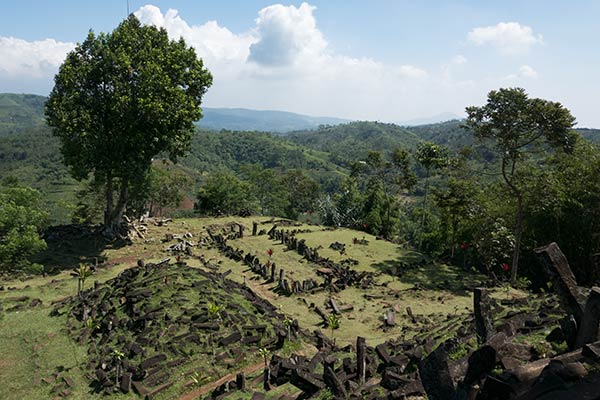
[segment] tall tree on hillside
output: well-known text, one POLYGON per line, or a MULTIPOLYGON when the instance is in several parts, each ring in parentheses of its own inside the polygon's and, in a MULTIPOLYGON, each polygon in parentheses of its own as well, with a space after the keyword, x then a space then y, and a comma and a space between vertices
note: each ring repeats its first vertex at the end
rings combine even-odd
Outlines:
MULTIPOLYGON (((424 195, 421 209, 422 213, 420 228, 421 233, 423 232, 426 218, 427 204, 427 200, 429 189, 429 182, 432 171, 442 168, 448 164, 449 160, 449 152, 447 147, 430 142, 421 142, 417 147, 415 155, 416 161, 426 170, 424 195)), ((419 239, 419 249, 421 246, 421 239, 419 239)))
POLYGON ((321 189, 318 183, 309 177, 302 171, 302 170, 295 169, 287 171, 283 176, 282 181, 288 193, 287 203, 285 207, 286 218, 297 219, 300 213, 304 212, 308 212, 317 206, 317 201, 319 197, 321 189))
POLYGON ((47 121, 61 142, 61 152, 74 177, 80 180, 91 176, 105 187, 106 206, 104 218, 105 231, 112 234, 119 225, 128 202, 131 183, 146 174, 151 165, 152 158, 163 151, 174 161, 188 150, 194 130, 193 122, 201 117, 200 101, 212 82, 212 77, 192 48, 187 46, 183 39, 176 41, 169 40, 166 30, 142 25, 135 15, 131 15, 111 33, 96 35, 90 31, 85 41, 70 52, 55 78, 55 85, 46 104, 47 121), (118 199, 114 201, 114 193, 118 191, 118 199))
POLYGON ((368 178, 368 193, 364 211, 368 219, 372 221, 374 213, 381 215, 381 227, 378 233, 387 238, 391 237, 393 232, 392 213, 396 200, 396 196, 403 190, 412 188, 416 182, 416 178, 410 167, 410 155, 408 151, 403 149, 397 148, 392 153, 390 161, 386 160, 382 152, 370 151, 365 162, 355 164, 353 168, 353 174, 362 174, 368 178), (380 213, 374 209, 379 208, 381 205, 383 208, 380 213), (378 200, 379 197, 383 197, 383 201, 378 200))
POLYGON ((562 104, 537 98, 530 98, 523 88, 502 88, 489 92, 486 105, 479 107, 474 106, 466 108, 467 116, 466 127, 472 129, 476 137, 480 139, 490 139, 493 143, 500 156, 502 178, 516 202, 514 231, 515 243, 513 251, 511 270, 511 282, 515 282, 517 277, 521 239, 523 228, 523 208, 524 188, 519 179, 519 165, 526 161, 537 147, 544 146, 555 148, 561 148, 568 153, 572 151, 577 137, 572 130, 576 120, 562 104))

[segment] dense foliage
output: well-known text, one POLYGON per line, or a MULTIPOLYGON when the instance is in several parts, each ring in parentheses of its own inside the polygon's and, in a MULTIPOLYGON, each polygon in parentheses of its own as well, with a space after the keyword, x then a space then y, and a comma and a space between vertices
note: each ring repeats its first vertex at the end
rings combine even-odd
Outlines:
POLYGON ((272 170, 264 169, 256 165, 248 165, 243 168, 244 172, 242 179, 231 173, 224 172, 211 174, 198 193, 196 208, 201 213, 217 215, 244 215, 257 214, 279 216, 295 219, 302 213, 311 213, 320 195, 320 187, 318 183, 308 177, 304 172, 295 169, 278 173, 272 170))
POLYGON ((522 176, 522 166, 537 148, 559 148, 568 153, 572 151, 577 136, 572 130, 575 120, 570 111, 557 102, 553 102, 537 98, 529 98, 523 88, 511 88, 489 92, 486 105, 479 107, 467 107, 468 118, 465 125, 472 129, 478 139, 490 139, 499 155, 501 166, 501 176, 509 192, 516 202, 514 232, 514 246, 512 259, 511 280, 516 281, 520 252, 521 239, 523 231, 523 212, 526 184, 522 176))
POLYGON ((104 185, 106 193, 105 227, 109 232, 119 225, 129 199, 129 190, 132 183, 148 172, 153 157, 164 151, 173 160, 185 154, 189 147, 194 130, 193 122, 201 117, 200 104, 203 96, 212 82, 212 77, 197 57, 194 49, 187 46, 183 39, 171 42, 165 29, 141 25, 140 21, 132 14, 111 33, 96 36, 93 32, 68 55, 55 78, 55 85, 46 104, 46 117, 54 133, 60 140, 62 154, 74 177, 79 180, 86 179, 90 176, 104 185), (118 187, 118 200, 113 203, 113 193, 118 187))
POLYGON ((40 237, 40 231, 46 225, 47 215, 42 209, 40 199, 40 193, 33 189, 16 185, 14 180, 5 180, 0 186, 0 271, 20 272, 36 270, 40 267, 31 264, 30 259, 33 255, 46 248, 46 243, 40 237))
MULTIPOLYGON (((175 166, 154 163, 180 179, 184 175, 194 182, 183 184, 186 195, 198 198, 197 211, 210 214, 227 213, 251 213, 306 219, 335 226, 348 226, 414 246, 431 255, 467 268, 478 268, 499 281, 508 280, 512 269, 516 201, 501 177, 502 158, 493 139, 478 139, 462 120, 445 123, 406 128, 372 122, 361 122, 280 136, 266 133, 197 130, 191 144, 192 151, 175 166), (402 168, 393 165, 396 150, 402 155, 402 168)), ((532 249, 556 240, 567 256, 580 283, 592 284, 599 276, 589 257, 600 251, 600 175, 599 149, 583 139, 577 141, 570 154, 551 150, 552 146, 525 147, 526 154, 518 160, 519 182, 523 189, 523 218, 519 273, 534 281, 540 274, 532 249)), ((75 183, 62 163, 58 141, 43 127, 33 128, 24 126, 18 133, 0 138, 0 175, 18 177, 21 182, 39 189, 43 194, 42 201, 57 222, 71 211, 63 206, 80 202, 76 210, 77 222, 96 222, 101 215, 102 187, 93 182, 75 183), (79 188, 79 200, 74 199, 79 188)), ((158 197, 173 194, 170 190, 160 195, 160 188, 171 189, 170 176, 160 175, 153 186, 158 197)), ((146 200, 132 205, 128 212, 147 211, 150 205, 146 200)), ((585 138, 598 142, 598 130, 579 129, 585 138)))

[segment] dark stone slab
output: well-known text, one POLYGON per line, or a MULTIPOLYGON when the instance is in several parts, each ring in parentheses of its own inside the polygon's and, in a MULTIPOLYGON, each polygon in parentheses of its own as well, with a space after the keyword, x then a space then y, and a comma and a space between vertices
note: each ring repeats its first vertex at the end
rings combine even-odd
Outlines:
POLYGON ((538 258, 544 266, 547 274, 552 281, 554 290, 557 294, 564 308, 570 313, 574 315, 579 327, 583 312, 583 305, 585 301, 580 291, 575 278, 566 258, 557 244, 554 242, 547 246, 535 249, 535 252, 538 258))
POLYGON ((365 338, 358 336, 356 341, 357 357, 357 376, 360 384, 364 384, 366 377, 366 342, 365 338))
POLYGON ((377 354, 380 358, 384 364, 389 365, 391 362, 391 358, 389 354, 387 344, 383 343, 378 345, 374 348, 377 354))
POLYGON ((468 366, 464 381, 465 385, 470 385, 489 373, 495 366, 496 362, 496 350, 492 347, 488 345, 484 345, 471 354, 468 359, 468 366))
POLYGON ((163 361, 167 359, 166 355, 164 354, 159 354, 144 360, 144 361, 141 362, 140 366, 142 369, 146 369, 158 364, 163 361))
POLYGON ((331 366, 324 366, 324 380, 328 387, 332 388, 333 393, 337 398, 341 398, 343 399, 347 398, 347 393, 342 381, 336 374, 333 370, 331 366))
POLYGON ((146 395, 146 399, 150 399, 154 398, 154 396, 162 391, 166 390, 168 388, 174 384, 171 382, 167 382, 153 389, 146 395))
POLYGON ((493 322, 491 314, 491 301, 486 288, 474 288, 474 311, 476 330, 479 343, 485 342, 494 331, 493 326, 493 322))
POLYGON ((241 340, 242 337, 240 332, 238 331, 234 331, 234 332, 227 336, 219 340, 219 345, 222 346, 227 346, 231 344, 235 343, 241 340))
POLYGON ((425 358, 419 365, 419 372, 423 386, 426 391, 429 400, 449 400, 455 397, 456 392, 452 378, 449 371, 448 359, 448 355, 456 345, 454 341, 450 340, 442 344, 425 358))
POLYGON ((132 381, 132 384, 135 390, 139 395, 144 396, 151 392, 150 391, 150 390, 144 386, 141 382, 136 381, 132 381))
POLYGON ((315 393, 321 389, 325 388, 325 383, 317 376, 306 371, 297 369, 292 371, 290 383, 309 394, 315 393))
POLYGON ((587 299, 581 320, 580 326, 577 333, 575 344, 575 348, 579 348, 585 344, 595 342, 599 340, 598 331, 600 320, 600 287, 593 287, 587 299))
POLYGON ((131 391, 132 377, 132 373, 130 372, 126 372, 121 376, 120 388, 123 393, 128 393, 131 391))

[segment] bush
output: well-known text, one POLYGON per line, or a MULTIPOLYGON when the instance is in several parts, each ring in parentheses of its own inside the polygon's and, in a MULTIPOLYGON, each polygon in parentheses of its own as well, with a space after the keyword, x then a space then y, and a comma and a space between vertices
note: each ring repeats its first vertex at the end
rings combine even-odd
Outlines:
POLYGON ((30 263, 30 257, 47 248, 45 241, 40 238, 40 232, 47 222, 48 214, 41 209, 40 201, 41 197, 39 192, 30 188, 14 186, 0 187, 0 271, 17 272, 40 272, 40 266, 30 263))

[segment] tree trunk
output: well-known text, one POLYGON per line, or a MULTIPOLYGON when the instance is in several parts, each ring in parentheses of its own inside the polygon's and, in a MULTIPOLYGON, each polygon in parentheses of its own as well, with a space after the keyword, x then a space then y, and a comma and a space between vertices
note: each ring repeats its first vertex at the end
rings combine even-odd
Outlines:
POLYGON ((422 237, 424 232, 424 228, 426 219, 426 204, 427 200, 429 183, 430 171, 431 170, 427 169, 425 184, 425 191, 422 206, 422 217, 420 229, 420 234, 418 246, 419 251, 421 250, 422 244, 422 237))
POLYGON ((110 232, 111 222, 111 216, 113 213, 113 180, 111 175, 107 176, 106 189, 106 207, 104 215, 104 224, 105 232, 110 232))
POLYGON ((511 283, 515 284, 517 276, 519 259, 520 251, 520 247, 522 234, 523 202, 522 195, 518 194, 517 197, 517 209, 515 219, 515 244, 513 254, 511 270, 511 283))
POLYGON ((114 236, 121 225, 124 213, 128 200, 128 178, 123 178, 120 184, 119 197, 116 204, 114 204, 113 197, 113 182, 111 178, 107 182, 107 192, 106 194, 107 206, 105 214, 104 229, 105 233, 114 236))

